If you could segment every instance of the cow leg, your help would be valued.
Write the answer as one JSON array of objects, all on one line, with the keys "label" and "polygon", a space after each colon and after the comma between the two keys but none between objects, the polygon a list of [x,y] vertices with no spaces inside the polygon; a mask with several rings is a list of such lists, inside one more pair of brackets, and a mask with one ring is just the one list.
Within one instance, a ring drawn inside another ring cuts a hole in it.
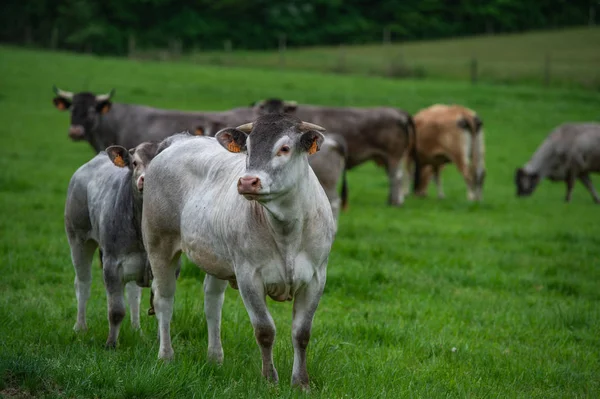
[{"label": "cow leg", "polygon": [[574,187],[575,179],[575,175],[573,172],[569,171],[565,180],[567,188],[566,194],[565,196],[565,200],[568,204],[571,200],[573,187]]},{"label": "cow leg", "polygon": [[86,314],[86,306],[90,295],[92,275],[91,271],[93,258],[94,253],[97,247],[97,243],[93,241],[82,242],[74,238],[69,237],[71,249],[71,255],[76,275],[74,282],[76,296],[78,305],[77,310],[77,320],[73,328],[76,331],[87,331]]},{"label": "cow leg", "polygon": [[598,195],[593,186],[590,176],[586,173],[587,174],[580,175],[579,178],[588,190],[596,203],[600,203],[600,199]]},{"label": "cow leg", "polygon": [[441,168],[442,167],[438,166],[433,168],[433,171],[434,181],[436,185],[437,191],[437,195],[439,199],[444,199],[445,197],[445,193],[444,193],[442,184],[441,179]]},{"label": "cow leg", "polygon": [[239,290],[251,322],[253,326],[256,340],[261,350],[262,362],[262,374],[266,379],[276,383],[278,382],[278,374],[273,363],[272,349],[275,340],[276,330],[274,322],[268,310],[266,303],[264,289],[262,283],[253,281],[252,275],[248,275],[237,279]]},{"label": "cow leg", "polygon": [[325,282],[325,277],[318,279],[314,279],[303,289],[296,293],[293,308],[292,337],[294,352],[294,356],[292,376],[292,385],[301,387],[304,391],[309,389],[309,378],[307,370],[306,353],[310,338],[314,315],[324,288]]},{"label": "cow leg", "polygon": [[124,284],[123,284],[117,261],[111,258],[109,259],[104,253],[104,262],[103,273],[107,296],[107,301],[109,328],[109,334],[105,346],[108,350],[116,347],[121,324],[125,316],[126,311],[124,293]]},{"label": "cow leg", "polygon": [[167,361],[172,359],[174,355],[170,334],[170,324],[172,317],[175,291],[179,265],[180,252],[172,259],[166,259],[159,253],[152,254],[148,253],[154,278],[152,285],[152,289],[154,293],[153,303],[158,323],[158,327],[160,343],[159,352],[159,358]]},{"label": "cow leg", "polygon": [[467,197],[470,202],[476,199],[476,194],[474,188],[474,182],[472,178],[470,169],[465,158],[460,156],[456,156],[451,158],[452,161],[456,166],[459,171],[463,177],[467,187]]},{"label": "cow leg", "polygon": [[140,305],[141,301],[142,291],[141,286],[140,288],[134,280],[126,284],[127,295],[127,299],[129,304],[131,325],[135,330],[140,329]]},{"label": "cow leg", "polygon": [[218,363],[222,363],[224,358],[220,334],[222,309],[225,291],[229,281],[219,279],[207,274],[204,280],[204,308],[208,331],[208,353],[207,355],[209,360]]},{"label": "cow leg", "polygon": [[403,176],[404,175],[402,166],[400,160],[394,159],[388,159],[387,164],[387,171],[389,183],[390,191],[389,190],[388,204],[394,206],[400,206],[403,204],[404,200],[403,192],[402,188]]}]

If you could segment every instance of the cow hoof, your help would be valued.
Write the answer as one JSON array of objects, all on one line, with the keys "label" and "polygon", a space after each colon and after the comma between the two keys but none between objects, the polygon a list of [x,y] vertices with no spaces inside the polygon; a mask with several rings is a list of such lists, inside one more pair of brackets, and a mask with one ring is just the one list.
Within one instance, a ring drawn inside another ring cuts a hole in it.
[{"label": "cow hoof", "polygon": [[292,381],[292,386],[301,390],[306,393],[310,392],[310,385],[308,380],[301,381],[293,378]]},{"label": "cow hoof", "polygon": [[272,370],[264,371],[263,369],[263,375],[268,381],[272,383],[277,384],[279,380],[278,375],[278,374],[275,368],[274,367],[270,369]]},{"label": "cow hoof", "polygon": [[209,348],[207,356],[209,362],[211,362],[219,365],[223,364],[224,356],[222,348],[215,349],[211,349]]},{"label": "cow hoof", "polygon": [[116,348],[116,342],[111,342],[107,341],[104,347],[107,350],[115,350]]},{"label": "cow hoof", "polygon": [[172,349],[170,350],[163,350],[159,351],[159,356],[158,354],[159,359],[165,362],[169,362],[173,360],[174,356],[174,353]]},{"label": "cow hoof", "polygon": [[82,333],[87,332],[88,328],[86,324],[81,325],[78,323],[76,323],[73,327],[73,331],[77,332],[78,333]]}]

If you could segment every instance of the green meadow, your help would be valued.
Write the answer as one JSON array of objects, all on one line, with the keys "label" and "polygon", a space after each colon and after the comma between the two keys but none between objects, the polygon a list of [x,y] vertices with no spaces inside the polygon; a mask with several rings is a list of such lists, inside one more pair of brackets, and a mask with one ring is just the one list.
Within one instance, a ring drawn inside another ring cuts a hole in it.
[{"label": "green meadow", "polygon": [[[330,47],[294,48],[287,49],[283,55],[275,51],[250,51],[236,50],[229,52],[220,51],[194,52],[190,55],[183,56],[183,60],[204,64],[217,64],[259,68],[298,70],[398,77],[435,78],[469,81],[472,75],[472,62],[476,60],[477,81],[501,83],[521,83],[556,86],[579,86],[596,89],[600,88],[600,28],[581,27],[560,30],[532,32],[520,34],[504,34],[403,43],[396,41],[386,45],[378,44]],[[158,56],[150,52],[142,52],[139,57]]]},{"label": "green meadow", "polygon": [[[583,90],[479,84],[448,80],[392,80],[387,78],[235,67],[203,66],[186,63],[156,63],[0,47],[0,336],[0,397],[13,398],[279,398],[298,397],[333,398],[573,398],[600,397],[600,210],[580,183],[576,186],[571,204],[563,203],[565,185],[544,181],[530,199],[516,199],[513,178],[515,168],[524,164],[553,127],[565,121],[600,120],[600,93]],[[487,177],[483,203],[469,204],[463,181],[451,165],[442,174],[447,198],[439,201],[432,186],[428,198],[409,197],[403,208],[386,207],[387,185],[385,173],[371,162],[349,172],[350,208],[340,216],[339,231],[330,256],[327,285],[315,318],[307,359],[312,389],[308,396],[290,387],[293,354],[291,340],[291,303],[268,302],[278,329],[274,357],[281,381],[277,386],[262,380],[259,350],[238,291],[227,288],[222,330],[225,361],[221,367],[206,362],[207,334],[203,311],[202,271],[186,260],[177,286],[172,331],[175,360],[170,363],[159,362],[156,319],[146,315],[149,292],[143,291],[142,334],[132,330],[128,318],[124,321],[117,349],[109,352],[103,347],[108,331],[105,293],[98,261],[94,262],[92,295],[88,304],[88,333],[75,334],[76,302],[73,284],[74,274],[63,224],[63,211],[67,185],[72,173],[95,154],[87,143],[72,143],[67,136],[69,115],[52,107],[52,84],[71,91],[116,92],[114,101],[185,110],[222,110],[245,105],[264,97],[278,96],[304,103],[345,106],[395,105],[413,113],[434,103],[458,103],[477,110],[485,123]]]}]

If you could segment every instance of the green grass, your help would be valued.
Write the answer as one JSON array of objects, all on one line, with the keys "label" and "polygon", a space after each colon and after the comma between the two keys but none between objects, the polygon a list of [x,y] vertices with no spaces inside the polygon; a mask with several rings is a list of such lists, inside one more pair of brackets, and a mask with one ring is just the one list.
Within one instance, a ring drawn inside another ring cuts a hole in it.
[{"label": "green grass", "polygon": [[[144,63],[113,59],[29,51],[0,47],[0,372],[0,395],[75,398],[291,397],[304,396],[289,387],[292,363],[291,304],[269,303],[279,332],[274,353],[281,381],[278,387],[265,383],[260,376],[260,356],[245,309],[237,291],[228,289],[223,314],[224,366],[206,364],[207,331],[203,315],[202,272],[188,261],[178,282],[172,333],[176,359],[167,365],[157,361],[156,319],[142,315],[143,334],[139,336],[125,320],[117,351],[103,350],[108,328],[101,272],[95,264],[92,294],[88,308],[89,332],[79,335],[72,331],[76,313],[72,266],[63,226],[64,197],[70,175],[93,155],[87,144],[70,142],[67,137],[68,116],[52,107],[52,83],[67,90],[117,91],[116,101],[183,109],[228,109],[268,96],[280,96],[308,103],[339,105],[397,105],[412,112],[436,102],[457,102],[476,109],[486,124],[488,177],[483,204],[467,204],[464,185],[452,166],[443,174],[447,198],[437,201],[432,187],[429,199],[410,198],[401,210],[385,206],[387,183],[383,172],[370,163],[350,172],[350,209],[341,215],[339,232],[331,254],[326,290],[315,319],[308,366],[313,388],[310,397],[335,398],[413,397],[540,398],[598,397],[600,393],[600,207],[594,205],[582,185],[577,185],[571,205],[563,204],[564,185],[543,182],[532,198],[517,200],[512,180],[514,168],[523,164],[550,130],[560,122],[600,119],[600,95],[585,91],[477,85],[443,81],[419,81],[195,66],[186,64]],[[148,291],[144,291],[143,308],[147,309]]]},{"label": "green grass", "polygon": [[549,75],[551,85],[560,86],[569,85],[600,89],[600,28],[585,27],[551,31],[473,37],[383,45],[368,45],[288,49],[283,60],[277,52],[240,51],[236,50],[230,54],[223,52],[197,52],[183,58],[189,61],[204,64],[221,64],[261,68],[275,68],[373,75],[470,80],[471,76],[471,59],[477,59],[479,81],[510,83],[527,83],[538,85],[544,83],[546,56],[550,57]]}]

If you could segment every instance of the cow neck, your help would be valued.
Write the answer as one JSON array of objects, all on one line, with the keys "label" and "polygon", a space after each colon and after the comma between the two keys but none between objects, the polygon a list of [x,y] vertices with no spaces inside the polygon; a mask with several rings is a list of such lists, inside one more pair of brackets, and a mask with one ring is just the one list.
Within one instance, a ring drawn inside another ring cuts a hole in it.
[{"label": "cow neck", "polygon": [[121,104],[112,104],[112,107],[110,111],[104,115],[99,116],[98,121],[94,129],[92,129],[92,142],[90,143],[97,153],[104,150],[110,145],[121,144],[117,139],[118,124],[116,123],[115,117],[119,117],[116,115],[122,108]]},{"label": "cow neck", "polygon": [[544,142],[533,155],[529,161],[524,168],[526,172],[531,173],[536,173],[542,178],[547,175],[552,164],[553,150],[552,146],[548,142]]}]

